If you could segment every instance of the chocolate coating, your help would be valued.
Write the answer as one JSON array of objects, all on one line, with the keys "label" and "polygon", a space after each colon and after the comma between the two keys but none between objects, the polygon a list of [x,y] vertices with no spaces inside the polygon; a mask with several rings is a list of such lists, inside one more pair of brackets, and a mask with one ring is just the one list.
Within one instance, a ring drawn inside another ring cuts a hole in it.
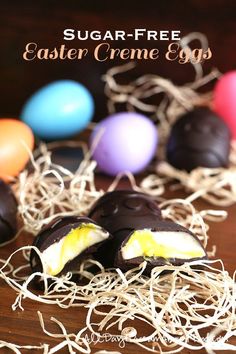
[{"label": "chocolate coating", "polygon": [[198,260],[203,260],[208,258],[205,250],[201,244],[199,240],[191,231],[184,227],[171,221],[160,220],[157,224],[151,231],[155,231],[160,232],[164,231],[173,233],[173,238],[177,232],[183,232],[188,234],[195,239],[202,248],[206,256],[199,258],[182,259],[178,258],[168,258],[168,259],[161,257],[137,257],[130,259],[123,259],[121,250],[125,245],[128,241],[131,235],[130,232],[121,244],[117,253],[115,260],[115,266],[125,271],[136,267],[140,264],[145,260],[147,261],[147,265],[145,271],[148,275],[154,267],[158,266],[162,266],[166,264],[170,264],[176,266],[178,266],[191,261]]},{"label": "chocolate coating", "polygon": [[131,190],[115,190],[117,191],[107,193],[97,201],[89,213],[89,217],[95,221],[106,230],[114,236],[113,240],[109,240],[103,244],[96,255],[97,259],[106,267],[113,267],[115,259],[119,247],[129,233],[137,229],[150,228],[155,228],[162,218],[161,211],[150,196]]},{"label": "chocolate coating", "polygon": [[0,180],[0,243],[3,243],[9,240],[14,237],[17,231],[17,202],[15,197],[10,186],[4,182],[5,181]]},{"label": "chocolate coating", "polygon": [[105,194],[98,200],[92,208],[88,216],[95,221],[105,229],[113,234],[123,229],[134,229],[148,227],[156,226],[156,220],[162,218],[161,211],[152,198],[145,194],[130,190],[117,190]]},{"label": "chocolate coating", "polygon": [[190,171],[198,167],[207,167],[212,168],[223,167],[227,167],[230,147],[230,132],[227,126],[224,122],[218,115],[207,108],[197,108],[185,114],[176,121],[172,128],[167,144],[166,156],[169,163],[179,169]]},{"label": "chocolate coating", "polygon": [[[39,249],[41,253],[51,245],[60,241],[64,237],[69,234],[70,231],[79,227],[83,223],[91,223],[97,225],[95,222],[87,217],[75,216],[69,216],[65,217],[58,217],[56,218],[42,229],[34,240],[33,245]],[[89,258],[99,247],[102,242],[100,242],[89,247],[76,257],[72,260],[66,264],[63,270],[59,275],[78,268],[78,266],[85,258]],[[42,265],[39,257],[36,252],[32,249],[30,257],[30,263],[32,272],[42,272]]]}]

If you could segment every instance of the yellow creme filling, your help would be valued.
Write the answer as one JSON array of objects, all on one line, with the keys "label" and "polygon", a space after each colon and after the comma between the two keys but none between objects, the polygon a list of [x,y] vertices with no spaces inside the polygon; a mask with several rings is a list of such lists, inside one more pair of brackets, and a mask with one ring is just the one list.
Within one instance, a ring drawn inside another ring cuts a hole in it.
[{"label": "yellow creme filling", "polygon": [[[58,252],[53,253],[52,249],[52,257],[56,256],[55,257],[55,262],[50,262],[50,264],[47,264],[47,273],[53,276],[58,274],[62,271],[64,267],[67,262],[73,259],[81,253],[87,248],[96,243],[102,240],[95,237],[94,231],[98,230],[94,224],[87,224],[82,224],[79,228],[73,229],[62,239],[58,242],[62,244],[59,244]],[[100,233],[103,231],[99,229]]]},{"label": "yellow creme filling", "polygon": [[143,230],[141,231],[135,231],[131,236],[128,241],[125,245],[122,250],[124,252],[128,250],[131,247],[135,249],[136,256],[157,257],[162,257],[167,259],[170,258],[180,257],[181,255],[186,257],[193,258],[204,257],[204,251],[197,246],[198,250],[181,250],[181,243],[178,248],[163,244],[159,244],[150,230]]}]

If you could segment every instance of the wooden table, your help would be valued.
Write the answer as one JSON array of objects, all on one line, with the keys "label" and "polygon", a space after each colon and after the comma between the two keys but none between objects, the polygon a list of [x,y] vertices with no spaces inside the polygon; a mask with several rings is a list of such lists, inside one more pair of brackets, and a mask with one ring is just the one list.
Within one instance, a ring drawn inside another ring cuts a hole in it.
[{"label": "wooden table", "polygon": [[[38,310],[43,314],[47,329],[56,333],[60,333],[58,327],[50,321],[50,317],[54,316],[64,324],[68,331],[72,333],[77,331],[85,326],[85,321],[86,310],[82,308],[62,309],[56,306],[37,303],[27,299],[23,301],[24,311],[18,310],[12,311],[11,306],[15,299],[16,295],[14,291],[10,289],[8,285],[1,280],[0,283],[1,290],[0,311],[1,316],[0,325],[0,339],[24,345],[31,344],[38,345],[45,342],[52,345],[59,343],[58,339],[50,338],[44,334],[39,324],[37,313]],[[236,205],[227,209],[229,216],[225,222],[210,224],[210,239],[209,246],[215,244],[217,247],[217,257],[222,258],[225,264],[226,269],[232,274],[236,267],[236,260],[235,256],[236,252],[236,220],[235,216],[236,212]],[[120,349],[118,343],[113,343],[109,341],[105,343],[97,343],[93,348],[92,353],[102,349],[118,351],[124,354],[128,354],[145,353],[140,348],[133,344],[126,344],[125,348]],[[5,258],[15,249],[23,245],[31,244],[31,237],[23,236],[8,246],[0,249],[0,258]],[[111,181],[108,177],[97,176],[98,185],[106,188]],[[212,209],[213,207],[204,201],[200,200],[194,204],[200,209]],[[168,192],[170,198],[178,196],[184,197],[184,192],[176,192],[171,194]],[[121,182],[121,187],[127,187],[127,182]],[[7,353],[11,351],[6,349],[2,349],[1,353]],[[68,349],[63,349],[59,353],[67,353]],[[180,353],[192,353],[188,350],[184,350]],[[138,329],[145,331],[144,327]],[[204,351],[199,351],[199,353],[204,353]],[[24,353],[30,351],[21,351]],[[30,352],[35,353],[32,349]]]}]

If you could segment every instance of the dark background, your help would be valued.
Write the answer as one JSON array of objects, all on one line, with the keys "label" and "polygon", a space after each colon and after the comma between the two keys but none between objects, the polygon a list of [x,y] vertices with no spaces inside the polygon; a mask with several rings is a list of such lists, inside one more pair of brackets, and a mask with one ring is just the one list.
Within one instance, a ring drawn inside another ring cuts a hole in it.
[{"label": "dark background", "polygon": [[[71,41],[63,41],[63,29],[68,28],[83,30],[108,30],[123,29],[128,31],[134,28],[144,28],[156,30],[181,30],[182,36],[194,31],[199,31],[206,34],[214,57],[204,64],[205,71],[209,72],[212,67],[217,67],[222,73],[235,68],[236,64],[236,20],[236,0],[213,0],[203,1],[197,0],[179,1],[130,1],[76,0],[18,1],[0,0],[0,42],[1,46],[0,67],[0,115],[15,117],[19,115],[22,106],[26,99],[38,88],[55,79],[73,79],[82,82],[91,90],[96,102],[96,118],[101,119],[106,113],[106,100],[103,93],[104,84],[101,79],[107,68],[119,63],[111,61],[104,63],[97,62],[91,56],[80,61],[59,61],[44,61],[36,60],[29,62],[23,61],[22,54],[27,43],[32,41],[37,43],[39,47],[48,48],[53,48],[64,43],[69,47],[78,48],[86,46],[92,50],[98,43],[91,40],[82,43],[77,40]],[[139,61],[136,70],[127,74],[127,80],[133,77],[145,73],[153,73],[165,76],[177,83],[182,83],[193,80],[194,72],[190,64],[181,65],[163,59],[156,61]],[[148,42],[144,40],[137,42],[130,40],[125,42],[115,42],[111,43],[113,47],[158,47],[162,52],[167,46],[166,42]]]}]

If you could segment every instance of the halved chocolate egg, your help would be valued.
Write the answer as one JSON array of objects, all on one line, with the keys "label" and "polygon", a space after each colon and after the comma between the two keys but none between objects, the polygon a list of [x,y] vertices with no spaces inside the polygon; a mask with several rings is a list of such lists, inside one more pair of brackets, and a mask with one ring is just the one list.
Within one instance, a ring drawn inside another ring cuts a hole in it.
[{"label": "halved chocolate egg", "polygon": [[207,255],[205,250],[196,236],[186,228],[173,222],[163,220],[158,223],[155,228],[143,228],[137,229],[132,232],[127,232],[126,238],[121,244],[116,256],[115,265],[121,269],[126,270],[137,266],[145,260],[147,261],[147,270],[151,270],[154,266],[161,266],[166,264],[179,265],[195,260],[200,260],[207,259]]},{"label": "halved chocolate egg", "polygon": [[30,258],[31,267],[33,272],[42,271],[42,262],[44,265],[44,270],[48,275],[55,276],[59,275],[68,271],[76,270],[81,262],[92,255],[102,243],[110,237],[110,234],[98,225],[92,220],[86,217],[78,217],[73,216],[69,217],[60,217],[55,219],[40,232],[34,241],[33,246],[37,247],[41,254],[41,261],[36,251],[32,250]]}]

